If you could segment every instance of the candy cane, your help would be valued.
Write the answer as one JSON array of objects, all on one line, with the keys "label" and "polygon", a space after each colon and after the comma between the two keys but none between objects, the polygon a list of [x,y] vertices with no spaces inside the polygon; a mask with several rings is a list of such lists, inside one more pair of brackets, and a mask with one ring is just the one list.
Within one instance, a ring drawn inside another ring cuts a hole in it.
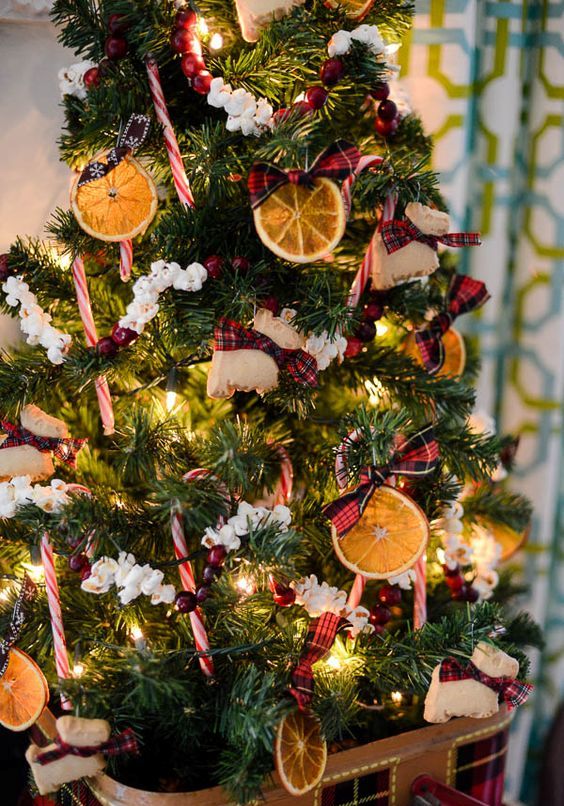
[{"label": "candy cane", "polygon": [[[73,265],[73,278],[76,291],[78,307],[84,330],[87,346],[95,347],[98,340],[96,329],[92,313],[84,265],[82,258],[76,255]],[[96,378],[95,385],[105,435],[110,435],[114,433],[114,413],[108,383],[104,375]]]},{"label": "candy cane", "polygon": [[[66,645],[58,585],[55,570],[54,557],[48,534],[44,531],[40,545],[41,557],[44,571],[47,597],[52,631],[57,675],[61,679],[69,679],[71,675]],[[61,694],[61,707],[65,710],[72,710],[72,703]]]},{"label": "candy cane", "polygon": [[157,118],[163,127],[163,134],[174,183],[180,202],[190,207],[194,207],[194,199],[192,195],[179,148],[167,107],[163,91],[157,64],[153,58],[147,57],[145,61],[150,90]]},{"label": "candy cane", "polygon": [[[370,277],[371,277],[375,260],[376,251],[379,234],[379,226],[371,238],[360,267],[354,279],[350,289],[347,304],[348,308],[355,308],[358,304]],[[389,193],[386,197],[380,224],[393,218],[397,198],[395,193]]]},{"label": "candy cane", "polygon": [[414,606],[413,621],[415,629],[419,629],[427,622],[427,602],[426,579],[426,554],[424,553],[417,561],[414,567],[415,574],[414,591]]},{"label": "candy cane", "polygon": [[282,445],[278,445],[276,449],[281,461],[281,471],[279,479],[275,489],[274,500],[275,505],[286,505],[291,499],[293,487],[293,466],[287,450]]},{"label": "candy cane", "polygon": [[350,592],[347,601],[348,606],[354,609],[360,604],[367,579],[358,573],[355,578]]},{"label": "candy cane", "polygon": [[133,247],[132,240],[127,239],[119,242],[120,254],[120,276],[122,281],[126,282],[130,280],[133,256]]}]

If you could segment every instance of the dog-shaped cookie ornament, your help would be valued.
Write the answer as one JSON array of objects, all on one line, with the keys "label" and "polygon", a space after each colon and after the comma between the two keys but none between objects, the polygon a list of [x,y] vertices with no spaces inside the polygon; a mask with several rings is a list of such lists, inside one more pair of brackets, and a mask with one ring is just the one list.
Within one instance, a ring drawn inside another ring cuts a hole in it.
[{"label": "dog-shaped cookie ornament", "polygon": [[[218,349],[216,344],[207,381],[207,394],[213,398],[227,398],[232,396],[235,391],[255,392],[263,394],[272,390],[278,386],[280,369],[276,361],[272,356],[260,349]],[[305,336],[280,318],[275,316],[268,309],[258,309],[254,319],[254,330],[268,337],[282,350],[302,350],[305,343]]]},{"label": "dog-shaped cookie ornament", "polygon": [[[441,663],[433,669],[430,687],[425,700],[424,719],[431,723],[443,723],[454,717],[488,718],[499,711],[499,691],[488,686],[476,679],[452,679],[441,682]],[[470,661],[481,672],[493,679],[505,678],[514,681],[519,671],[519,662],[504,652],[484,642],[480,642],[476,647]],[[526,684],[515,683],[529,689]]]},{"label": "dog-shaped cookie ornament", "polygon": [[260,30],[271,21],[280,19],[290,13],[293,8],[303,4],[306,0],[235,0],[238,17],[243,39],[247,42],[257,42]]},{"label": "dog-shaped cookie ornament", "polygon": [[[19,444],[12,447],[0,448],[0,481],[6,481],[16,476],[30,476],[31,481],[40,481],[48,478],[54,474],[54,466],[51,452],[40,450],[31,444]],[[62,421],[47,414],[35,405],[29,404],[23,407],[20,416],[20,421],[22,428],[39,438],[60,439],[69,439],[70,435],[66,424]],[[0,445],[10,439],[10,433],[0,437]]]}]

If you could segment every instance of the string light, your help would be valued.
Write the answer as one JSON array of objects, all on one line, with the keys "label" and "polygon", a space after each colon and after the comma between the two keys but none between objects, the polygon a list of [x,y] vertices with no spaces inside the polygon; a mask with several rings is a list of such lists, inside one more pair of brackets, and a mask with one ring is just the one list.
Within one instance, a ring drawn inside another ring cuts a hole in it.
[{"label": "string light", "polygon": [[328,658],[326,662],[327,666],[328,666],[336,671],[341,670],[343,666],[341,659],[335,655],[331,654]]},{"label": "string light", "polygon": [[44,579],[44,570],[42,564],[38,564],[23,562],[22,566],[25,570],[34,583],[41,583]]},{"label": "string light", "polygon": [[166,389],[166,408],[169,413],[173,410],[176,404],[177,396],[176,387],[177,389],[177,384],[176,367],[173,366],[168,374]]},{"label": "string light", "polygon": [[216,32],[211,37],[208,44],[210,49],[215,51],[220,50],[223,46],[223,38],[220,33]]},{"label": "string light", "polygon": [[134,642],[135,647],[138,651],[142,651],[146,649],[147,645],[145,638],[141,629],[138,625],[134,625],[130,630],[130,635]]},{"label": "string light", "polygon": [[381,321],[377,321],[375,324],[376,330],[376,335],[382,337],[388,332],[389,328],[387,324]]},{"label": "string light", "polygon": [[368,401],[371,406],[377,407],[381,404],[384,391],[384,387],[376,377],[371,380],[367,378],[364,382],[365,387],[369,395]]},{"label": "string light", "polygon": [[402,703],[403,699],[403,694],[399,691],[395,691],[391,692],[391,697],[392,701],[395,705],[399,705]]},{"label": "string light", "polygon": [[197,25],[198,33],[199,31],[200,36],[205,36],[209,33],[209,29],[207,24],[204,18],[203,17],[199,17]]},{"label": "string light", "polygon": [[254,581],[251,577],[247,576],[241,576],[236,580],[235,585],[239,593],[244,597],[252,595],[256,590],[256,586]]},{"label": "string light", "polygon": [[83,664],[79,662],[78,662],[74,664],[73,669],[73,676],[77,678],[82,676],[84,672],[85,668]]}]

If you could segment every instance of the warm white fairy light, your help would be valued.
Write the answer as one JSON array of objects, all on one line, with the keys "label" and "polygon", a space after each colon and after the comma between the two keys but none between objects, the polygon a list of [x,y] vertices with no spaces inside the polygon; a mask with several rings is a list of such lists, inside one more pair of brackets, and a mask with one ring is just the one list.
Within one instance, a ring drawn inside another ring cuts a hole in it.
[{"label": "warm white fairy light", "polygon": [[403,699],[403,694],[399,691],[395,691],[391,692],[391,698],[393,702],[395,705],[399,705],[402,703]]},{"label": "warm white fairy light", "polygon": [[242,575],[236,580],[235,585],[239,593],[244,597],[252,595],[256,590],[256,586],[254,580],[248,576]]},{"label": "warm white fairy light", "polygon": [[138,625],[134,625],[130,630],[130,635],[134,642],[135,647],[138,651],[142,651],[147,648],[147,644],[142,631]]},{"label": "warm white fairy light", "polygon": [[328,666],[336,671],[341,670],[343,666],[343,661],[337,655],[331,654],[326,661],[327,666]]},{"label": "warm white fairy light", "polygon": [[22,566],[26,571],[33,582],[38,583],[44,581],[44,570],[42,564],[36,564],[24,562]]},{"label": "warm white fairy light", "polygon": [[177,393],[174,391],[166,391],[166,408],[169,413],[174,409],[176,404],[177,398]]},{"label": "warm white fairy light", "polygon": [[381,404],[384,391],[384,387],[378,379],[375,376],[372,380],[368,379],[363,382],[369,395],[368,403],[372,406],[377,407]]},{"label": "warm white fairy light", "polygon": [[381,337],[385,335],[388,331],[389,329],[388,325],[384,322],[378,320],[375,324],[376,330],[376,334]]},{"label": "warm white fairy light", "polygon": [[217,32],[212,34],[208,44],[209,48],[214,51],[220,50],[223,46],[223,36]]},{"label": "warm white fairy light", "polygon": [[81,677],[85,670],[85,668],[83,664],[79,662],[78,662],[74,664],[72,672],[73,672],[73,676],[76,678]]},{"label": "warm white fairy light", "polygon": [[197,25],[197,29],[200,36],[206,36],[209,32],[209,28],[204,18],[203,17],[199,17]]}]

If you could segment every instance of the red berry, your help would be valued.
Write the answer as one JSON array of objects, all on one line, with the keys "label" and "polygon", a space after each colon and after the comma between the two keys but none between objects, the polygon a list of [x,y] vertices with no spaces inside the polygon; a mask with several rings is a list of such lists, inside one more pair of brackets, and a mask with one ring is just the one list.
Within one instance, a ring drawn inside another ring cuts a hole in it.
[{"label": "red berry", "polygon": [[374,126],[377,133],[384,137],[392,136],[396,133],[399,123],[398,119],[389,120],[385,120],[379,117],[377,117],[374,122]]},{"label": "red berry", "polygon": [[282,109],[275,111],[273,115],[273,124],[277,125],[287,120],[291,114],[291,110],[286,108],[282,108]]},{"label": "red berry", "polygon": [[83,553],[71,555],[69,559],[69,566],[72,571],[78,572],[82,570],[89,562],[87,556]]},{"label": "red berry", "polygon": [[197,23],[197,14],[189,8],[182,8],[178,10],[175,19],[175,25],[177,28],[190,29],[194,28]]},{"label": "red berry", "polygon": [[464,577],[460,574],[453,576],[445,576],[445,581],[448,587],[453,591],[457,591],[463,588],[465,584]]},{"label": "red berry", "polygon": [[120,326],[118,322],[112,327],[111,336],[112,340],[120,347],[126,347],[133,343],[137,339],[139,338],[139,334],[135,331],[129,328]]},{"label": "red berry", "polygon": [[80,574],[81,578],[81,580],[84,580],[90,577],[92,572],[89,564],[83,567]]},{"label": "red berry", "polygon": [[208,551],[207,560],[208,565],[215,568],[219,568],[223,566],[227,553],[226,549],[221,545],[214,546]]},{"label": "red berry", "polygon": [[112,358],[116,356],[118,352],[118,346],[111,336],[107,336],[99,339],[96,345],[96,352],[101,356],[108,358]]},{"label": "red berry", "polygon": [[277,314],[279,309],[279,302],[277,298],[273,296],[269,296],[261,303],[261,307],[262,307],[272,312],[273,316]]},{"label": "red berry", "polygon": [[200,584],[196,589],[195,593],[196,603],[201,604],[208,598],[209,592],[209,586],[204,584]]},{"label": "red berry", "polygon": [[205,62],[200,54],[193,52],[189,52],[184,54],[181,60],[181,67],[182,71],[187,78],[192,79],[198,74],[205,69]]},{"label": "red berry", "polygon": [[381,318],[383,311],[383,306],[375,302],[369,302],[366,306],[364,310],[364,315],[365,319],[373,322]]},{"label": "red berry", "polygon": [[389,95],[390,90],[388,84],[383,82],[376,85],[370,92],[371,97],[376,100],[382,101],[387,99]]},{"label": "red berry", "polygon": [[2,254],[0,257],[0,281],[6,280],[10,275],[9,258],[9,254]]},{"label": "red berry", "polygon": [[221,568],[208,565],[204,567],[202,575],[203,584],[207,585],[211,585],[215,579],[217,577],[221,575]]},{"label": "red berry", "polygon": [[103,77],[107,76],[112,73],[115,68],[111,61],[107,58],[103,58],[100,62],[98,66],[99,75],[103,78]]},{"label": "red berry", "polygon": [[342,59],[334,57],[326,60],[322,65],[320,71],[320,78],[323,84],[327,86],[333,86],[339,82],[344,75],[345,71],[345,65]]},{"label": "red berry", "polygon": [[249,271],[251,265],[249,260],[243,256],[236,256],[231,260],[231,264],[234,270],[244,274]]},{"label": "red berry", "polygon": [[397,105],[391,99],[386,99],[381,101],[378,107],[377,112],[378,117],[386,121],[390,121],[396,118],[397,114]]},{"label": "red berry", "polygon": [[89,89],[92,87],[98,87],[100,82],[100,71],[98,67],[92,67],[85,72],[83,78],[84,84],[87,89]]},{"label": "red berry", "polygon": [[197,51],[198,47],[193,47],[195,38],[192,32],[183,28],[178,28],[172,32],[170,42],[172,50],[176,53],[181,54]]},{"label": "red berry", "polygon": [[212,255],[204,260],[203,264],[208,273],[208,276],[212,279],[218,279],[222,276],[224,263],[224,259],[218,255]]},{"label": "red berry", "polygon": [[458,564],[453,568],[451,568],[446,564],[442,566],[446,578],[447,577],[458,576],[460,573],[460,567]]},{"label": "red berry", "polygon": [[354,337],[350,337],[347,341],[347,346],[343,355],[348,358],[357,356],[361,351],[363,347],[363,342],[358,338]]},{"label": "red berry", "polygon": [[198,94],[205,95],[209,92],[211,84],[213,78],[210,72],[206,70],[201,70],[192,80],[192,87]]},{"label": "red berry", "polygon": [[315,86],[308,89],[305,94],[306,101],[312,109],[318,110],[322,108],[326,102],[329,94],[327,90],[320,86]]},{"label": "red berry", "polygon": [[306,100],[302,100],[294,103],[292,107],[292,111],[294,111],[298,114],[303,116],[313,114],[314,110],[310,104]]},{"label": "red berry", "polygon": [[385,630],[385,626],[380,624],[373,624],[374,629],[373,631],[373,635],[381,635]]},{"label": "red berry", "polygon": [[108,23],[108,30],[111,35],[118,37],[123,35],[130,27],[130,23],[124,14],[114,13],[109,16]]},{"label": "red berry", "polygon": [[280,593],[273,593],[273,601],[279,606],[283,607],[287,607],[293,605],[295,601],[296,596],[295,591],[291,588],[287,588],[286,590]]},{"label": "red berry", "polygon": [[355,333],[355,336],[360,339],[361,342],[367,343],[373,340],[376,334],[376,328],[374,322],[367,319],[364,319],[360,324]]},{"label": "red berry", "polygon": [[453,590],[451,593],[451,598],[456,601],[462,601],[472,603],[476,602],[479,597],[478,591],[475,590],[472,586],[465,582],[459,590]]},{"label": "red berry", "polygon": [[371,607],[370,612],[369,620],[372,625],[383,625],[390,621],[392,614],[390,609],[385,604],[376,604]]},{"label": "red berry", "polygon": [[105,40],[105,53],[108,59],[112,61],[117,61],[125,57],[128,50],[128,46],[126,40],[122,38],[110,36]]},{"label": "red berry", "polygon": [[382,586],[378,592],[378,598],[381,603],[390,606],[396,606],[400,604],[402,600],[402,595],[401,588],[397,585],[391,585],[387,584]]},{"label": "red berry", "polygon": [[189,613],[195,610],[197,606],[197,602],[195,594],[189,591],[181,591],[175,595],[175,608],[182,613]]}]

